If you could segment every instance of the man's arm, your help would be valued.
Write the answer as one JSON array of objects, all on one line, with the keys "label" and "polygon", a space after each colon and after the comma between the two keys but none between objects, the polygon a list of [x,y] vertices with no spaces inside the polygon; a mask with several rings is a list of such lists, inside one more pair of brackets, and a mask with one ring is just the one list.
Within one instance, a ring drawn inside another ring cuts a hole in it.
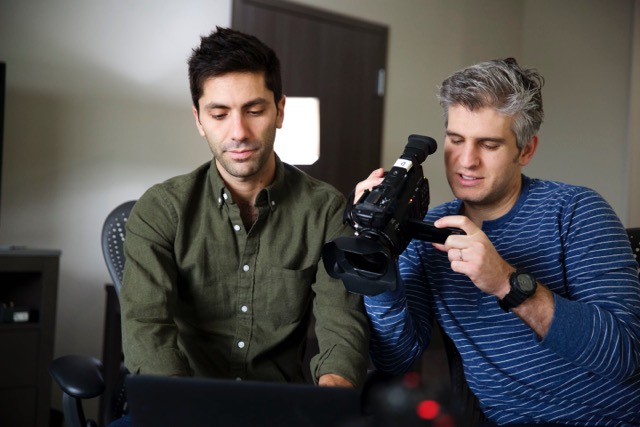
[{"label": "man's arm", "polygon": [[[512,311],[535,332],[541,344],[552,350],[562,357],[595,373],[612,379],[623,380],[638,371],[640,364],[640,290],[635,261],[632,256],[626,234],[616,215],[607,203],[594,192],[586,191],[575,196],[561,221],[566,297],[552,292],[540,281],[534,295]],[[459,216],[451,216],[438,221],[436,225],[460,227],[467,232],[467,236],[451,236],[444,245],[435,245],[438,249],[447,251],[452,270],[467,275],[479,289],[502,299],[508,291],[508,275],[516,268],[502,259],[484,233],[466,218]]]},{"label": "man's arm", "polygon": [[[321,259],[319,259],[316,276],[316,281],[313,285],[314,296],[313,309],[316,320],[315,329],[320,351],[311,361],[311,371],[319,385],[334,386],[352,386],[359,387],[363,385],[368,365],[368,350],[369,334],[367,321],[361,296],[347,292],[342,281],[332,278],[327,274]],[[339,236],[354,234],[342,221],[345,200],[335,198],[327,210],[327,218],[325,243]]]},{"label": "man's arm", "polygon": [[[465,216],[449,216],[439,219],[434,223],[439,227],[458,227],[465,231],[467,235],[451,237],[444,245],[433,245],[439,249],[448,253],[448,257],[453,271],[464,274],[469,277],[476,286],[484,292],[495,296],[499,299],[503,299],[510,291],[509,276],[516,271],[516,267],[511,265],[500,256],[493,245],[479,227]],[[554,298],[552,292],[542,284],[538,282],[535,294],[527,299],[511,311],[519,317],[541,338],[545,337],[553,319],[554,309]]]},{"label": "man's arm", "polygon": [[[430,343],[433,325],[433,302],[423,265],[422,242],[412,241],[400,257],[398,266],[401,278],[395,291],[388,291],[375,296],[365,296],[365,308],[370,321],[371,335],[371,357],[376,368],[385,372],[400,374],[409,371],[420,358],[424,350]],[[411,297],[407,298],[406,291],[411,288]]]},{"label": "man's arm", "polygon": [[131,372],[164,375],[190,375],[190,368],[184,356],[177,346],[177,329],[173,321],[171,306],[175,294],[176,268],[172,250],[174,230],[174,222],[167,208],[162,205],[154,188],[143,195],[136,203],[128,220],[125,242],[125,269],[120,297],[123,337],[123,346],[126,366]]}]

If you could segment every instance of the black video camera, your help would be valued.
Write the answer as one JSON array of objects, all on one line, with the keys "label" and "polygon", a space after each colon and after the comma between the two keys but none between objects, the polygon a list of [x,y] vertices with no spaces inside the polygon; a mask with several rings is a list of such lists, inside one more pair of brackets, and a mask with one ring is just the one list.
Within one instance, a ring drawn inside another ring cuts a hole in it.
[{"label": "black video camera", "polygon": [[403,153],[390,170],[386,172],[382,183],[370,190],[366,190],[354,206],[349,200],[345,212],[345,219],[355,230],[355,237],[341,237],[325,244],[322,249],[324,266],[330,276],[341,279],[349,292],[367,295],[376,295],[388,290],[395,290],[398,279],[397,259],[412,239],[443,243],[450,234],[464,234],[463,230],[452,228],[436,228],[432,223],[424,222],[430,200],[428,181],[423,175],[421,163],[431,154],[436,151],[437,145],[436,141],[430,137],[418,135],[410,135]]}]

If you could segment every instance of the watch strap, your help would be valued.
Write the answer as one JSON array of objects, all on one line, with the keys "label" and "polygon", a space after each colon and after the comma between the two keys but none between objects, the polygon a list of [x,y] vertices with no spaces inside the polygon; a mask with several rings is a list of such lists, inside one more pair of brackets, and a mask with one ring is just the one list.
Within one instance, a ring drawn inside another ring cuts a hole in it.
[{"label": "watch strap", "polygon": [[[534,276],[522,269],[518,269],[510,275],[509,279],[510,287],[510,291],[505,295],[503,299],[498,299],[498,303],[501,308],[507,312],[516,307],[534,294],[536,289],[536,280]],[[518,283],[518,276],[526,274],[533,283],[533,286],[531,290],[525,291],[521,289]]]}]

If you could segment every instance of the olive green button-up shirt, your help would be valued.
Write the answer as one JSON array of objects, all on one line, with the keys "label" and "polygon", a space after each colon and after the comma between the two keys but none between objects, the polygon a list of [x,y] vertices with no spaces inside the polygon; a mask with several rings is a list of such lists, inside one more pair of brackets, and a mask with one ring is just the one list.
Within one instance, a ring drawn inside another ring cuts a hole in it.
[{"label": "olive green button-up shirt", "polygon": [[315,380],[327,372],[341,375],[358,386],[362,385],[368,363],[368,325],[360,297],[346,292],[342,282],[328,276],[321,262],[321,250],[324,243],[340,235],[354,234],[342,223],[344,198],[339,191],[278,160],[274,183],[259,193],[255,205],[259,212],[257,220],[249,231],[244,228],[239,209],[211,161],[189,174],[177,177],[152,187],[137,201],[127,222],[125,245],[126,264],[120,297],[121,303],[125,364],[134,373],[200,376],[304,383],[302,362],[311,312],[316,318],[315,330],[320,351],[311,361],[311,373]]}]

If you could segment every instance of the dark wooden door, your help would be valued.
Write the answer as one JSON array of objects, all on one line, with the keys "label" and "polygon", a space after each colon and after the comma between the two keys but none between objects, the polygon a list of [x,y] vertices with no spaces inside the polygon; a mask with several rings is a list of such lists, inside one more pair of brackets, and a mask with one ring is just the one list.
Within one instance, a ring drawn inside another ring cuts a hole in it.
[{"label": "dark wooden door", "polygon": [[234,0],[232,23],[233,28],[256,36],[275,50],[281,60],[284,92],[286,96],[309,96],[320,98],[320,158],[314,165],[299,167],[311,175],[330,183],[345,194],[349,193],[358,181],[362,180],[374,169],[380,166],[384,105],[384,84],[388,31],[387,27],[288,2],[271,0]]}]

